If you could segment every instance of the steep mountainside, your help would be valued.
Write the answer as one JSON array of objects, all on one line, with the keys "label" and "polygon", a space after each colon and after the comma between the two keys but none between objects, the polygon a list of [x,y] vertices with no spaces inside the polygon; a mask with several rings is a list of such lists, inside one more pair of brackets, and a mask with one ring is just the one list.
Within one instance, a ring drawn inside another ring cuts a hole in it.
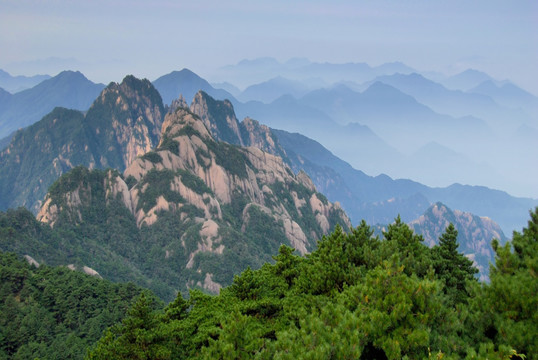
[{"label": "steep mountainside", "polygon": [[85,115],[78,111],[56,108],[40,121],[25,129],[18,131],[12,139],[10,145],[0,153],[0,209],[21,206],[37,211],[48,188],[61,174],[78,165],[83,165],[93,168],[112,167],[123,170],[138,156],[148,151],[158,144],[164,111],[161,99],[158,93],[147,80],[140,80],[128,75],[121,84],[111,83],[99,96]]},{"label": "steep mountainside", "polygon": [[[57,267],[42,266],[29,257],[25,260],[12,254],[0,251],[0,271],[2,283],[0,314],[0,359],[83,359],[88,347],[93,345],[102,335],[103,331],[125,317],[128,309],[136,297],[142,293],[142,289],[132,284],[115,284],[105,280],[83,274],[67,266]],[[154,299],[148,294],[149,299]]]},{"label": "steep mountainside", "polygon": [[81,72],[65,71],[52,78],[46,80],[31,88],[12,95],[8,100],[4,102],[0,108],[0,138],[4,137],[16,130],[30,125],[38,121],[56,107],[64,107],[83,111],[87,110],[105,86],[102,84],[96,84],[87,79]]},{"label": "steep mountainside", "polygon": [[[258,147],[284,158],[295,172],[305,171],[313,181],[317,188],[334,201],[340,201],[356,225],[363,218],[371,224],[390,224],[399,213],[406,223],[418,218],[423,219],[432,213],[431,205],[440,199],[444,199],[464,209],[472,208],[479,210],[478,214],[494,215],[505,221],[505,225],[516,219],[510,212],[522,214],[532,207],[532,200],[513,198],[504,193],[484,188],[465,186],[454,186],[442,189],[433,189],[409,180],[394,180],[386,176],[371,177],[355,169],[329,152],[318,143],[299,134],[292,134],[279,130],[273,130],[249,118],[238,124],[233,112],[232,105],[228,102],[216,101],[201,91],[194,97],[192,109],[202,118],[206,120],[213,130],[213,135],[218,138],[225,134],[228,142]],[[443,217],[443,222],[436,222],[437,232],[431,232],[433,219],[428,220],[423,227],[417,225],[416,231],[425,235],[428,245],[433,246],[450,221],[453,222],[460,233],[460,242],[464,245],[461,250],[475,258],[482,275],[487,276],[488,262],[494,261],[490,244],[494,237],[504,243],[507,239],[499,226],[491,220],[457,210],[453,211],[444,206],[444,214],[453,214]],[[425,234],[427,229],[431,234]]]},{"label": "steep mountainside", "polygon": [[[158,147],[135,160],[125,171],[123,177],[113,171],[94,173],[80,167],[62,177],[51,189],[37,218],[57,229],[71,229],[76,233],[82,228],[88,238],[101,239],[107,250],[100,253],[113,252],[137,269],[144,278],[151,279],[150,287],[163,297],[168,299],[176,291],[198,286],[211,291],[218,291],[223,284],[229,284],[236,273],[247,266],[258,267],[270,259],[282,243],[292,246],[302,254],[312,250],[320,239],[338,224],[348,229],[351,224],[341,208],[328,202],[325,196],[317,192],[312,182],[304,172],[295,175],[281,158],[254,147],[240,147],[215,140],[201,118],[186,108],[178,107],[167,114],[163,126],[163,136]],[[87,257],[83,261],[105,277],[109,276],[110,269],[101,269],[96,262],[102,261],[99,254],[94,257]],[[122,234],[132,234],[120,240],[114,239],[118,231]],[[121,214],[121,220],[111,219],[110,212]],[[116,225],[114,230],[109,228],[111,220]]]},{"label": "steep mountainside", "polygon": [[494,254],[491,244],[492,239],[496,239],[505,244],[507,239],[498,225],[490,219],[486,217],[481,217],[465,212],[450,209],[441,203],[437,203],[428,208],[425,214],[409,223],[410,227],[418,234],[422,235],[426,244],[431,247],[439,243],[439,238],[445,231],[450,222],[453,224],[458,232],[458,242],[460,245],[458,250],[474,261],[476,267],[479,269],[481,278],[485,280],[489,271],[489,263],[494,263]]},{"label": "steep mountainside", "polygon": [[373,177],[353,168],[347,163],[334,155],[320,144],[299,134],[293,134],[278,130],[272,130],[289,159],[294,169],[304,168],[313,180],[317,188],[324,192],[331,201],[339,201],[355,224],[363,218],[370,224],[391,222],[398,213],[404,221],[410,221],[421,215],[430,205],[440,201],[451,208],[491,218],[500,225],[504,232],[508,234],[525,226],[525,217],[531,209],[538,205],[538,199],[512,197],[505,192],[481,186],[473,186],[457,184],[442,188],[432,188],[411,180],[393,179],[385,175],[380,175]]},{"label": "steep mountainside", "polygon": [[215,138],[239,145],[254,146],[281,157],[296,172],[302,170],[306,171],[318,190],[327,195],[331,201],[340,202],[355,224],[366,218],[369,224],[390,223],[399,213],[404,221],[410,221],[422,215],[430,205],[440,201],[452,208],[490,218],[497,222],[507,234],[520,229],[525,225],[525,219],[529,210],[538,205],[538,200],[513,197],[504,192],[483,187],[456,184],[443,188],[432,188],[411,180],[393,179],[386,175],[370,176],[354,168],[333,154],[317,142],[300,134],[271,129],[249,118],[238,123],[231,103],[227,101],[216,101],[203,91],[194,96],[193,111],[204,120]]}]

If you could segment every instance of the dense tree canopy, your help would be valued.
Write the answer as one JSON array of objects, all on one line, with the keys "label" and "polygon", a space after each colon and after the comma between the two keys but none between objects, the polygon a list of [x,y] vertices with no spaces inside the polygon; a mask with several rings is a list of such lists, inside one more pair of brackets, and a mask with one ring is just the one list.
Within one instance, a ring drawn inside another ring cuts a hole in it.
[{"label": "dense tree canopy", "polygon": [[0,359],[82,359],[88,347],[99,339],[105,329],[121,320],[126,314],[135,297],[141,293],[142,289],[132,284],[117,284],[62,267],[50,267],[42,265],[38,269],[12,253],[0,252]]},{"label": "dense tree canopy", "polygon": [[538,318],[535,310],[538,304],[538,209],[532,213],[528,228],[514,235],[513,241],[503,246],[494,241],[496,264],[492,265],[491,283],[480,284],[474,277],[476,270],[464,256],[457,252],[457,231],[450,225],[436,247],[430,249],[399,219],[386,230],[382,239],[373,236],[373,232],[364,222],[347,234],[340,227],[320,242],[317,250],[305,258],[293,254],[293,249],[282,245],[272,264],[266,264],[258,270],[248,268],[216,297],[192,290],[188,301],[180,296],[162,311],[153,311],[144,297],[140,298],[123,322],[110,329],[89,354],[88,359],[179,359],[196,358],[219,359],[301,359],[495,359],[538,358]]}]

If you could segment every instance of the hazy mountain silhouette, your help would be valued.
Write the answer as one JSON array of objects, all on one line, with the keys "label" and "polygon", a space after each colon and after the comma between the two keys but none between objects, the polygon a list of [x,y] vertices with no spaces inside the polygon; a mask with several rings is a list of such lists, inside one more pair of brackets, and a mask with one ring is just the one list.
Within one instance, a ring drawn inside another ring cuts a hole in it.
[{"label": "hazy mountain silhouette", "polygon": [[216,89],[210,85],[207,81],[203,79],[193,72],[187,69],[184,69],[180,71],[174,71],[168,74],[164,75],[153,81],[153,84],[160,94],[163,100],[164,104],[168,105],[182,94],[186,101],[190,103],[197,92],[201,90],[218,99],[231,99],[234,97],[228,92],[221,89]]},{"label": "hazy mountain silhouette", "polygon": [[470,93],[476,93],[485,95],[490,97],[503,106],[518,108],[523,108],[534,112],[538,110],[538,98],[532,94],[511,83],[508,82],[498,86],[493,80],[486,80],[468,91]]},{"label": "hazy mountain silhouette", "polygon": [[493,80],[489,75],[481,71],[473,69],[468,69],[464,71],[449,77],[441,81],[443,85],[450,89],[455,90],[461,90],[465,91],[477,86],[481,83],[488,80]]},{"label": "hazy mountain silhouette", "polygon": [[45,80],[46,80],[52,77],[49,75],[45,75],[23,76],[21,75],[17,76],[13,76],[4,70],[0,69],[0,87],[9,92],[13,94],[20,91],[31,88]]},{"label": "hazy mountain silhouette", "polygon": [[78,110],[87,110],[105,86],[102,84],[96,84],[87,79],[82,73],[71,71],[63,71],[57,75],[40,83],[34,87],[12,95],[7,100],[3,100],[3,105],[0,109],[0,138],[7,136],[17,129],[25,127],[36,122],[56,107],[63,107]]},{"label": "hazy mountain silhouette", "polygon": [[254,100],[269,103],[284,95],[291,95],[296,98],[304,95],[310,90],[306,85],[299,81],[290,80],[280,76],[279,76],[267,81],[247,87],[238,97],[238,99],[244,102]]},{"label": "hazy mountain silhouette", "polygon": [[383,64],[373,67],[365,63],[341,63],[341,64],[325,62],[326,63],[312,62],[304,58],[294,58],[282,63],[273,58],[267,57],[250,60],[243,60],[234,65],[224,66],[214,73],[212,77],[217,82],[233,80],[236,84],[244,87],[263,82],[275,77],[280,76],[294,80],[303,80],[311,78],[318,78],[329,84],[345,80],[350,81],[363,82],[371,80],[377,76],[396,73],[409,73],[415,70],[400,62],[395,62]]}]

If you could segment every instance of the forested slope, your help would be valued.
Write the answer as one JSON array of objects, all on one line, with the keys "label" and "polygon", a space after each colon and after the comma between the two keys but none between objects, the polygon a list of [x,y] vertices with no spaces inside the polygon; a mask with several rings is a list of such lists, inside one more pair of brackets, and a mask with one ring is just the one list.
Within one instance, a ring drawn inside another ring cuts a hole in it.
[{"label": "forested slope", "polygon": [[267,264],[257,271],[247,269],[217,296],[206,295],[198,291],[192,291],[188,300],[179,297],[162,311],[154,312],[146,298],[140,298],[122,324],[112,327],[91,352],[87,359],[124,359],[131,358],[176,359],[198,358],[211,359],[403,359],[538,359],[538,321],[535,310],[538,305],[538,208],[532,214],[527,227],[520,233],[515,233],[513,241],[502,247],[493,241],[497,264],[491,266],[491,284],[477,282],[473,276],[476,270],[466,258],[457,251],[457,232],[451,224],[441,237],[439,245],[430,249],[399,219],[384,232],[382,240],[372,236],[373,231],[363,222],[348,234],[339,228],[320,242],[317,250],[305,258],[293,254],[293,249],[282,245],[273,265]]},{"label": "forested slope", "polygon": [[[102,335],[103,331],[123,318],[136,297],[142,293],[142,289],[132,284],[116,284],[72,270],[67,267],[31,266],[23,259],[12,253],[0,252],[0,359],[82,359],[88,347],[96,342]],[[153,305],[157,299],[148,292],[147,297]]]}]

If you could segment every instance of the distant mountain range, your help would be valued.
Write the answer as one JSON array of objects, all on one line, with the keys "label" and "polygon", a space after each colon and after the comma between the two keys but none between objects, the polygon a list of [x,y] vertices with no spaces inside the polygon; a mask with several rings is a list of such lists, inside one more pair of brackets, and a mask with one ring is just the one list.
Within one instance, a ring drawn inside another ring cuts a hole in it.
[{"label": "distant mountain range", "polygon": [[[435,74],[435,82],[414,70],[400,66],[370,67],[365,64],[314,64],[304,59],[282,63],[270,58],[247,61],[222,69],[229,74],[227,81],[243,81],[241,75],[252,75],[249,88],[266,89],[259,96],[266,101],[233,102],[239,117],[251,116],[273,127],[292,132],[299,132],[313,138],[354,166],[370,174],[386,173],[394,177],[410,177],[433,186],[445,186],[453,182],[484,185],[523,195],[538,197],[535,179],[538,175],[535,167],[529,166],[538,156],[538,149],[529,137],[522,136],[522,128],[531,133],[538,131],[538,108],[533,95],[506,81],[498,81],[476,70],[469,70],[448,78]],[[364,157],[361,137],[357,136],[355,141],[349,141],[333,126],[335,122],[345,125],[352,122],[367,125],[379,140]],[[443,169],[435,157],[424,156],[427,145],[434,142],[446,150],[445,154],[457,154],[463,162],[451,162]],[[316,89],[304,95],[297,92],[301,82],[306,87],[313,83],[318,84]],[[384,152],[387,144],[401,154],[397,156],[375,156]],[[442,170],[436,178],[427,170],[432,167]],[[242,93],[234,92],[235,99],[241,99]],[[382,91],[379,83],[390,86]],[[273,84],[273,78],[280,79],[279,84]],[[269,103],[278,93],[281,97]],[[259,80],[259,74],[263,74],[267,77]],[[398,99],[394,88],[400,92]],[[377,94],[369,99],[367,94]],[[219,72],[214,79],[221,79]],[[472,166],[476,171],[467,171]],[[291,88],[284,88],[287,82]],[[376,88],[369,89],[377,82]],[[332,128],[329,135],[326,130]],[[444,128],[437,127],[444,123]]]},{"label": "distant mountain range", "polygon": [[[363,175],[379,172],[379,168],[374,168],[374,164],[380,164],[408,178],[420,178],[421,170],[434,181],[436,177],[440,179],[456,179],[461,169],[467,169],[462,176],[492,177],[496,180],[500,178],[496,169],[483,162],[472,161],[465,153],[456,151],[442,143],[429,140],[412,155],[405,155],[381,138],[367,126],[355,123],[346,125],[338,124],[327,113],[333,114],[337,112],[350,114],[362,112],[361,118],[378,115],[394,127],[398,126],[397,117],[403,118],[400,122],[408,125],[401,128],[402,135],[411,128],[413,120],[417,123],[415,131],[427,141],[424,123],[433,119],[449,123],[458,120],[448,116],[437,114],[405,93],[381,82],[374,83],[361,92],[355,91],[344,85],[339,85],[332,88],[310,92],[298,99],[290,95],[284,95],[269,104],[252,101],[241,103],[228,92],[215,89],[207,82],[185,68],[161,77],[154,82],[157,89],[171,99],[181,94],[187,99],[194,99],[196,87],[201,86],[218,99],[229,98],[240,117],[248,115],[275,128],[286,129],[289,133],[300,132],[331,148],[336,155],[345,159],[353,159],[352,166],[364,171]],[[342,190],[339,201],[346,198],[343,194],[357,193],[359,198],[351,197],[342,202],[354,220],[366,217],[372,222],[386,222],[397,210],[410,220],[427,208],[433,202],[441,200],[453,208],[485,215],[492,214],[485,206],[464,204],[450,199],[452,192],[448,191],[443,195],[443,191],[433,192],[411,186],[412,190],[400,191],[401,187],[390,184],[381,186],[380,196],[370,196],[371,189],[361,191],[358,186],[346,185],[348,190]],[[526,219],[526,213],[535,201],[522,199],[507,207],[513,210],[520,206],[523,211],[517,210],[514,216],[497,208],[498,213],[493,216],[507,232],[520,227],[524,224],[516,219]],[[454,137],[469,137],[469,142],[484,123],[471,119],[480,127],[461,132],[461,126],[471,126],[466,124],[455,126]],[[312,177],[319,188],[328,193],[337,193],[341,190],[330,189],[315,179],[323,179],[332,183],[322,172],[313,169],[318,175]],[[533,131],[520,133],[521,143],[533,141],[524,135]],[[338,174],[340,170],[322,165],[334,174]],[[414,143],[408,134],[401,138]],[[395,109],[386,109],[386,104],[394,104]],[[411,203],[421,204],[418,212]],[[340,175],[340,184],[345,183],[345,176]],[[406,112],[412,118],[410,123],[405,117]],[[389,177],[379,176],[372,179],[381,180]],[[531,185],[533,177],[524,177]],[[43,186],[40,195],[47,189]],[[463,185],[462,189],[473,189]],[[397,199],[392,202],[386,202],[392,198]],[[314,160],[311,165],[318,165]],[[269,118],[275,121],[265,121]],[[435,172],[427,170],[434,168]]]},{"label": "distant mountain range", "polygon": [[[2,199],[12,193],[37,197],[37,190],[49,189],[37,217],[52,227],[46,238],[24,237],[15,250],[29,255],[40,263],[57,263],[63,259],[81,267],[87,266],[109,279],[136,282],[152,289],[165,299],[171,299],[176,291],[196,287],[215,292],[233,279],[233,275],[247,266],[259,267],[275,253],[281,243],[289,244],[303,254],[315,248],[315,241],[339,224],[348,229],[351,224],[339,205],[333,204],[314,187],[317,182],[333,198],[342,196],[344,207],[358,206],[358,210],[384,220],[400,207],[410,219],[419,219],[417,230],[424,231],[430,244],[453,212],[445,210],[446,216],[428,217],[428,192],[434,190],[408,180],[395,181],[385,176],[373,178],[353,168],[304,135],[275,131],[249,118],[238,122],[231,102],[215,100],[204,92],[197,92],[189,108],[182,98],[171,103],[163,122],[162,99],[149,81],[127,76],[121,84],[112,83],[104,89],[86,114],[77,111],[58,108],[34,125],[17,133],[10,145],[0,156],[2,168],[8,170],[1,183]],[[502,231],[491,222],[483,221],[474,222],[472,228],[460,221],[463,247],[480,264],[487,262],[491,254],[481,254],[493,235],[505,240]],[[90,170],[77,164],[95,168],[113,167],[126,170],[122,174],[117,170]],[[49,187],[47,183],[64,172],[63,176]],[[478,196],[471,187],[462,191]],[[23,210],[18,210],[20,218],[28,218]],[[386,198],[405,194],[406,198]],[[160,123],[163,131],[155,132]],[[502,206],[510,205],[511,197]]]},{"label": "distant mountain range", "polygon": [[237,85],[246,87],[258,83],[280,76],[293,80],[297,80],[304,81],[310,79],[320,79],[329,84],[341,81],[345,79],[349,81],[362,82],[368,81],[380,75],[398,73],[410,73],[416,71],[401,62],[386,63],[378,66],[371,66],[365,63],[347,63],[337,64],[325,62],[326,63],[313,62],[304,58],[294,58],[282,63],[273,58],[267,57],[248,60],[243,60],[235,65],[224,66],[213,73],[212,77],[216,82],[227,81],[232,81]]}]

